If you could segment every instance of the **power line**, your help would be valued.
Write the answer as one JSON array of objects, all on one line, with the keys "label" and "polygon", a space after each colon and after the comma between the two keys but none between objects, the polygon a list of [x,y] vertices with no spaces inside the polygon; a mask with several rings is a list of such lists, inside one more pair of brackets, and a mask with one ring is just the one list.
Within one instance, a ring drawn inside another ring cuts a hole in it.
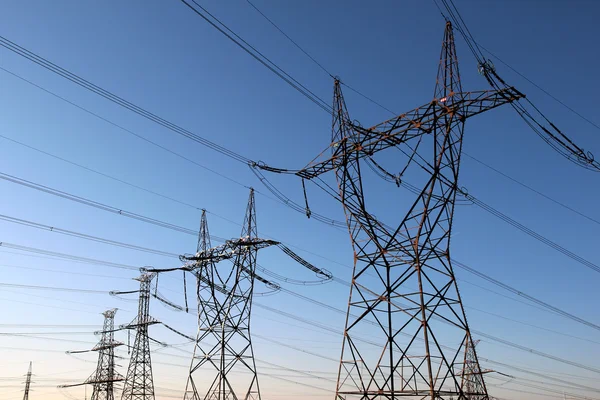
[{"label": "power line", "polygon": [[[17,303],[24,304],[33,305],[37,307],[51,308],[65,311],[65,310],[69,311],[73,311],[96,315],[97,313],[89,310],[89,306],[88,309],[79,309],[71,308],[67,307],[55,306],[45,303],[36,303],[19,300],[12,298],[0,298],[0,300]],[[48,297],[32,295],[28,295],[30,296],[44,298],[49,299]],[[65,301],[67,300],[53,299],[60,301]]]},{"label": "power line", "polygon": [[[557,394],[563,396],[567,395],[571,398],[586,400],[597,400],[597,398],[593,398],[586,396],[573,393],[565,392],[567,391],[561,390],[551,389],[546,386],[540,386],[529,383],[514,382],[515,384],[526,387],[541,390],[545,392]],[[505,389],[519,391],[518,389],[509,389],[507,388]],[[548,396],[545,393],[544,396]]]},{"label": "power line", "polygon": [[[525,369],[502,363],[495,363],[507,368],[511,368],[521,372],[531,374],[555,382],[560,382],[571,387],[597,392],[599,389],[594,388],[563,380],[530,371]],[[264,340],[297,351],[334,362],[337,362],[337,359],[326,357],[321,354],[305,350],[289,344],[272,340],[263,336],[257,336]],[[267,362],[263,360],[256,360],[269,365],[276,365],[280,369],[284,369],[305,375],[314,378],[325,380],[328,379],[319,376],[315,376],[313,372],[299,370]],[[514,379],[533,382],[534,380],[520,377],[510,376]],[[189,352],[172,346],[166,345],[168,347],[176,349],[184,353],[189,354]],[[179,358],[184,358],[186,357],[177,356],[172,354],[162,353],[166,355]],[[489,362],[494,362],[490,360],[482,359]],[[541,381],[534,381],[539,383]]]},{"label": "power line", "polygon": [[320,63],[306,51],[295,41],[288,35],[276,24],[268,17],[255,5],[249,0],[247,0],[248,4],[262,16],[292,43],[303,53],[319,67],[330,77],[334,79],[334,75],[330,72]]},{"label": "power line", "polygon": [[0,135],[1,138],[45,155],[59,160],[82,169],[129,186],[146,192],[171,201],[194,209],[200,211],[200,208],[191,204],[157,192],[123,180],[99,171],[74,162],[50,153],[3,135]]},{"label": "power line", "polygon": [[95,290],[87,289],[69,288],[49,286],[41,286],[20,284],[8,283],[4,283],[0,282],[0,287],[4,287],[24,289],[43,290],[57,291],[68,292],[85,293],[90,294],[108,294],[108,291]]},{"label": "power line", "polygon": [[[557,386],[563,388],[565,384],[573,388],[589,391],[596,393],[600,393],[600,389],[592,387],[571,382],[566,382],[556,378],[553,378],[553,382],[543,382],[543,381],[526,378],[519,377],[518,379],[524,381],[543,384],[551,386]],[[558,385],[557,382],[563,383]]]},{"label": "power line", "polygon": [[[328,70],[317,60],[312,56],[274,22],[263,12],[254,4],[249,0],[246,1],[266,20],[272,25],[284,36],[296,47],[303,53],[314,63],[320,68],[330,77],[335,79],[336,77]],[[357,94],[369,101],[386,110],[393,114],[395,113],[381,104],[364,94],[345,83],[340,80],[340,83]]]},{"label": "power line", "polygon": [[[299,49],[326,73],[330,76],[333,76],[328,70],[305,50],[257,7],[249,0],[246,1],[272,25],[291,42]],[[582,216],[594,222],[599,223],[600,222],[581,213],[562,203],[557,201],[546,195],[524,184],[494,168],[471,156],[464,154],[466,155],[474,160],[499,173],[524,187],[529,189],[549,200]],[[529,234],[533,233],[538,240],[542,239],[543,242],[547,244],[549,243],[560,251],[579,262],[595,270],[598,270],[596,265],[587,261],[580,257],[530,230],[528,228],[525,232]],[[466,32],[459,25],[459,29],[462,35],[466,37],[467,35],[474,41],[473,37],[467,26],[464,22],[453,2],[450,2],[456,13],[453,17],[457,18],[463,25]],[[487,211],[494,212],[493,214],[510,223],[514,226],[513,222],[516,222],[505,215],[500,213],[483,202],[478,201],[479,205],[483,205],[486,207],[482,207]],[[354,89],[346,85],[350,89],[382,108],[393,114],[396,114],[389,109]],[[476,47],[472,48],[472,49],[477,58],[483,57],[481,51]],[[449,11],[452,13],[452,9],[448,5],[447,1],[443,1]],[[600,128],[584,117],[577,113],[579,115],[598,128]],[[545,306],[546,303],[538,303],[537,298],[535,303]],[[567,107],[564,103],[552,96],[556,100]],[[470,40],[466,40],[467,44],[471,45]],[[526,228],[522,225],[517,223],[519,227]],[[498,58],[486,49],[483,48],[495,57]],[[543,89],[536,85],[541,91]],[[529,81],[524,75],[523,77]],[[576,113],[575,111],[569,108],[572,111]],[[434,1],[438,7],[437,2]],[[535,85],[531,80],[530,82]],[[509,66],[509,68],[514,69]]]},{"label": "power line", "polygon": [[67,328],[99,328],[102,326],[100,325],[70,324],[0,324],[0,328],[56,328],[60,329]]},{"label": "power line", "polygon": [[[74,199],[79,202],[121,215],[132,216],[136,219],[163,227],[173,229],[196,236],[198,234],[193,230],[178,226],[162,221],[142,216],[138,214],[128,212],[109,206],[53,189],[14,177],[8,176],[10,181],[17,183],[23,182],[27,186],[35,189],[39,188],[45,192],[52,194],[56,193],[61,197],[68,199]],[[71,231],[68,231],[57,228],[57,232],[68,232],[69,235],[76,236],[106,243],[143,251],[150,251],[156,253],[156,251],[138,246],[96,237]],[[595,265],[559,246],[554,244],[567,255],[577,260],[581,259],[592,267]],[[468,197],[475,200],[477,204],[497,215],[498,211],[471,196]],[[51,230],[54,228],[35,223],[31,221],[19,220],[30,226],[38,227],[42,226],[46,229]],[[561,315],[568,316],[570,319],[577,318],[567,313],[560,312]],[[169,253],[158,251],[164,255],[175,256],[175,253]],[[586,321],[586,325],[597,328],[597,325],[590,323]],[[518,227],[522,225],[513,220],[508,219]],[[13,218],[0,215],[1,219]],[[0,178],[4,179],[5,174],[0,173]],[[502,219],[509,218],[500,213]],[[578,322],[585,321],[581,319],[574,319]],[[537,305],[544,302],[536,301]],[[500,286],[506,289],[508,285]],[[534,234],[537,235],[534,231],[528,230]],[[505,285],[499,282],[498,282],[499,285]],[[473,269],[473,273],[478,272]],[[225,239],[217,238],[223,241]]]},{"label": "power line", "polygon": [[[0,66],[0,70],[1,70],[26,83],[37,88],[42,91],[72,106],[125,132],[158,148],[214,174],[232,182],[242,187],[249,189],[249,186],[245,185],[234,179],[197,162],[158,143],[146,138],[145,137],[90,110],[69,100],[64,97],[25,78],[12,71]],[[58,159],[61,158],[28,145],[22,144],[35,150],[49,155]],[[9,138],[5,138],[16,143],[21,143]],[[276,200],[261,193],[264,196],[274,201]],[[66,161],[72,164],[76,164],[70,161]]]},{"label": "power line", "polygon": [[[523,351],[566,364],[594,372],[600,372],[598,369],[565,359],[546,353],[537,350],[529,347],[523,346],[511,341],[479,331],[471,329],[471,332],[491,340]],[[311,299],[289,290],[285,290],[286,293],[294,295],[294,296],[339,313],[346,314],[346,312],[313,299]],[[257,303],[257,305],[262,308],[268,308]],[[442,318],[440,322],[446,322]]]},{"label": "power line", "polygon": [[[594,271],[600,273],[600,266],[592,262],[569,250],[555,242],[533,230],[475,197],[466,191],[462,189],[457,192],[473,203],[487,212],[530,236],[531,237],[561,253]],[[399,185],[416,194],[421,190],[406,181],[404,181]]]},{"label": "power line", "polygon": [[578,317],[527,294],[516,289],[489,276],[454,259],[452,259],[453,264],[485,280],[510,292],[526,299],[545,308],[550,310],[555,313],[579,323],[600,331],[600,326]]},{"label": "power line", "polygon": [[[108,275],[94,274],[85,273],[72,271],[51,269],[47,268],[38,268],[20,265],[16,265],[0,264],[0,267],[21,269],[24,270],[42,271],[56,273],[61,274],[78,275],[83,276],[98,277],[116,279],[124,279],[129,280],[130,278],[112,275]],[[14,252],[14,254],[25,255],[23,254]]]},{"label": "power line", "polygon": [[[287,345],[280,342],[276,342],[279,344],[280,344],[285,346]],[[304,322],[306,321],[302,320],[300,321]],[[293,346],[290,348],[292,348],[297,349],[293,347]],[[505,364],[503,364],[506,366],[509,366]],[[524,372],[528,372],[530,371],[526,371]],[[571,384],[570,382],[567,384]],[[291,346],[286,346],[288,347],[289,347]],[[338,360],[333,360],[336,361]]]},{"label": "power line", "polygon": [[54,257],[61,258],[73,261],[91,264],[102,265],[116,268],[139,271],[139,267],[131,265],[111,262],[97,259],[78,256],[46,250],[4,242],[0,242],[0,247],[10,248],[16,250],[51,256]]},{"label": "power line", "polygon": [[[91,168],[85,166],[71,161],[35,147],[5,136],[0,135],[0,137],[29,149],[57,159],[77,167],[124,184],[157,196],[171,201],[175,203],[189,207],[195,210],[203,210],[205,209],[194,205],[157,192],[143,187],[133,183],[125,181],[121,179]],[[304,214],[304,210],[298,210],[288,202],[272,198],[260,192],[256,192],[275,202],[278,202]],[[215,171],[209,170],[243,187],[250,188]],[[229,222],[233,222],[230,220],[217,214],[207,211],[209,213]],[[322,218],[327,225],[333,224],[332,220]],[[215,240],[219,241],[223,241],[223,238],[214,237]],[[181,156],[186,160],[192,162],[194,161]],[[318,220],[320,215],[315,214]],[[168,151],[168,149],[162,148]],[[204,166],[197,164],[202,167]],[[239,226],[236,222],[235,224]]]},{"label": "power line", "polygon": [[[233,31],[222,22],[194,0],[191,1],[202,11],[200,11],[185,0],[181,0],[186,6],[216,29],[243,50],[268,69],[293,88],[306,97],[326,112],[330,114],[332,110],[330,105],[299,82],[281,68],[267,57]],[[209,19],[212,18],[216,23]]]},{"label": "power line", "polygon": [[[287,289],[282,289],[287,293],[299,298],[327,308],[334,311],[340,312],[345,314],[345,312],[334,307],[299,294]],[[13,287],[39,289],[65,291],[75,291],[78,289],[61,288],[25,285],[12,285]],[[482,332],[476,332],[480,335],[513,347],[520,346],[516,348],[524,349],[524,347],[484,333]],[[554,307],[552,307],[552,310],[564,316],[570,316],[571,320],[575,318],[576,322],[585,322],[586,325],[594,327],[595,325],[571,315]],[[91,291],[82,289],[82,293],[107,293],[104,291]],[[535,303],[547,306],[546,308],[551,307],[545,303],[535,299]],[[22,246],[8,245],[9,247],[22,249]],[[542,354],[543,357],[548,355],[529,349],[536,354]],[[496,282],[506,289],[508,286],[496,281],[492,282]],[[335,280],[347,286],[347,283],[338,279]],[[464,265],[455,261],[459,266],[469,268]],[[61,253],[52,253],[52,255],[60,254],[62,256],[67,256]],[[9,284],[0,284],[0,286],[12,286]],[[526,296],[530,301],[534,297]],[[478,273],[477,276],[483,276],[483,274]],[[467,269],[469,272],[473,272],[471,270]],[[75,256],[68,256],[69,257],[71,258]],[[46,250],[44,253],[48,253]],[[107,262],[103,262],[104,265]]]},{"label": "power line", "polygon": [[[539,329],[558,334],[589,342],[596,344],[600,344],[600,342],[590,340],[567,334],[527,323],[478,309],[473,307],[465,306],[465,308],[471,309],[491,315],[496,317]],[[335,312],[345,315],[346,311],[340,309],[335,307],[287,289],[281,287],[281,291],[301,299],[328,309]],[[546,304],[548,304],[536,299],[536,304],[544,306],[546,310],[557,313],[558,308],[545,306]],[[338,278],[333,277],[333,281],[349,288],[350,283]],[[571,315],[561,310],[560,316]],[[593,326],[596,326],[588,321],[586,321]],[[459,266],[465,266],[461,262]],[[581,322],[577,319],[575,319],[576,322]],[[566,317],[572,320],[574,319],[570,317]],[[472,271],[468,270],[466,271],[470,272]],[[532,298],[534,297],[529,296],[528,297]]]},{"label": "power line", "polygon": [[[600,273],[600,267],[580,257],[559,245],[540,235],[477,199],[476,204],[501,219],[537,239],[579,262]],[[472,35],[453,2],[442,0],[447,10],[458,23],[458,29],[465,38],[465,41],[470,45],[473,52],[478,59],[483,59],[483,55],[479,49],[470,43],[474,40]],[[553,202],[574,212],[594,222],[600,224],[600,222],[581,213],[520,182],[472,157],[467,154],[467,156],[521,185]],[[320,63],[311,56],[290,37],[278,26],[272,21],[249,0],[246,1],[281,33],[312,60],[316,64],[326,71],[327,74],[331,75]],[[375,104],[393,114],[395,113],[372,99],[353,89],[348,86],[349,88]],[[464,28],[460,28],[461,23]],[[435,0],[434,3],[439,7]]]},{"label": "power line", "polygon": [[[304,375],[327,380],[327,378],[319,377],[315,375],[310,371],[303,371],[290,368],[276,364],[264,360],[260,360],[256,360],[269,365],[278,365],[279,368],[284,369],[291,371],[297,372]],[[284,376],[275,375],[267,373],[262,373],[261,375],[267,376],[275,378],[285,378],[283,379],[289,382],[296,383],[309,387],[313,387],[319,389],[318,387],[300,382],[292,381],[288,379]],[[180,349],[174,345],[164,344],[164,348],[169,348],[180,351],[191,356],[192,354],[191,352],[181,349]],[[188,366],[184,365],[175,364],[162,362],[157,362],[155,361],[152,363],[157,364],[171,366],[175,366],[183,368],[188,368]],[[188,360],[190,358],[168,353],[163,352],[159,353],[166,356]],[[170,389],[157,387],[157,389],[172,390],[177,390],[175,389]]]},{"label": "power line", "polygon": [[462,154],[476,162],[519,185],[560,206],[589,220],[597,224],[600,224],[600,221],[585,214],[557,200],[520,181],[497,169],[493,167],[481,160],[475,157],[468,154],[463,151]]},{"label": "power line", "polygon": [[[34,58],[40,60],[44,60],[44,59],[36,55],[17,45],[7,39],[0,37],[0,44],[4,45],[7,48],[23,56],[26,56],[15,49],[21,49],[19,50],[25,52],[25,54],[30,54],[32,57],[35,56]],[[391,111],[380,104],[379,104],[371,99],[368,100],[370,100],[381,107],[391,112]],[[27,57],[28,58],[35,62],[39,64],[40,63],[31,58]],[[285,35],[285,33],[275,25],[281,32]],[[58,68],[61,68],[51,63],[50,64]],[[551,199],[549,200],[551,200],[559,204],[561,204]],[[364,97],[368,98],[360,93],[358,94],[360,94]],[[258,11],[260,12],[261,11],[257,9],[257,11]],[[357,90],[350,88],[355,91]],[[15,46],[16,47],[11,47],[11,46]],[[246,161],[249,161],[247,158]],[[141,189],[144,190],[148,190],[146,189]],[[253,4],[249,2],[251,5]],[[69,71],[63,70],[67,72]],[[547,198],[549,197],[545,196],[543,197],[547,197]],[[10,74],[10,71],[6,71],[9,72]],[[109,93],[110,95],[110,92],[106,92]],[[586,218],[590,219],[589,217]],[[254,6],[253,6],[253,7],[257,8]],[[82,83],[77,83],[80,84]],[[41,63],[40,65],[42,65]],[[56,72],[55,70],[54,72]],[[87,82],[86,80],[85,82]],[[573,209],[572,211],[574,211]],[[581,214],[580,212],[579,214]],[[595,222],[597,222],[596,220]],[[461,19],[462,21],[462,18]],[[464,21],[463,22],[464,24]],[[466,25],[465,26],[466,28]],[[470,32],[469,33],[470,35]],[[472,36],[471,37],[472,39]],[[291,38],[290,39],[291,41]],[[292,41],[293,43],[293,40]]]},{"label": "power line", "polygon": [[[575,362],[548,354],[529,347],[523,346],[516,343],[481,332],[472,330],[474,333],[491,340],[526,352],[532,354],[555,361],[591,371],[595,372],[599,371],[596,368],[588,366]],[[299,321],[334,333],[341,334],[337,329],[330,328],[325,325],[277,309],[259,303],[255,303],[256,306]],[[285,291],[299,298],[334,311],[345,314],[345,311],[336,308],[316,300],[312,299],[289,290]],[[274,340],[266,338],[265,337],[257,336],[270,341]],[[305,352],[305,350],[299,350]]]},{"label": "power line", "polygon": [[[600,223],[600,222],[575,210],[572,208],[530,187],[473,157],[463,152],[468,157],[476,161],[500,174],[526,188],[557,204],[574,212],[596,223]],[[315,59],[295,41],[270,19],[257,7],[249,0],[247,2],[283,35],[306,55],[317,65],[323,69],[328,75],[332,76],[332,74],[327,70]],[[343,84],[348,88],[374,104],[394,115],[398,114],[369,97],[346,84]],[[600,127],[596,125],[570,108],[524,76],[519,73],[522,76],[541,90],[580,116],[593,125],[600,129]],[[468,28],[464,22],[464,21],[453,3],[452,6],[456,12],[458,17],[466,29],[468,31]],[[436,0],[434,2],[441,14],[443,14]],[[502,62],[504,62],[497,57],[482,46],[481,47]],[[449,11],[452,11],[447,3],[444,1],[446,6]],[[473,38],[469,31],[468,34],[472,40]],[[518,72],[505,63],[509,67],[518,73]],[[466,43],[471,43],[468,39]],[[464,36],[466,34],[461,31]],[[462,29],[459,25],[459,30]]]},{"label": "power line", "polygon": [[471,195],[467,193],[462,193],[466,198],[484,210],[535,239],[572,259],[594,271],[600,273],[600,266],[590,261],[567,249],[555,242],[542,235],[520,223],[514,219],[496,209]]},{"label": "power line", "polygon": [[[530,106],[544,120],[540,123],[526,107],[519,103],[513,102],[511,106],[531,129],[543,140],[558,153],[570,161],[586,169],[594,171],[600,170],[600,163],[596,162],[592,154],[578,146],[559,129],[535,106],[531,100],[525,98],[524,102]],[[454,23],[475,56],[478,62],[478,66],[490,85],[494,88],[500,90],[508,87],[505,81],[497,74],[495,69],[486,59],[470,31],[461,16],[453,1],[441,0]],[[543,126],[548,123],[549,127]]]},{"label": "power line", "polygon": [[101,96],[110,101],[135,113],[172,131],[237,161],[243,163],[248,164],[251,160],[235,152],[217,144],[171,122],[108,91],[40,56],[5,38],[0,35],[0,45],[11,51],[76,84],[88,90]]},{"label": "power line", "polygon": [[[533,230],[475,197],[469,193],[464,189],[459,189],[458,193],[474,204],[496,217],[527,234],[533,238],[562,253],[568,257],[593,270],[600,273],[600,266],[584,258]],[[407,189],[412,193],[419,195],[420,189],[406,181],[396,181],[394,175],[384,169],[372,160],[371,161],[376,165],[378,169],[372,168],[382,179],[396,184]]]},{"label": "power line", "polygon": [[512,341],[507,340],[488,334],[484,333],[480,331],[471,329],[471,331],[477,335],[494,341],[516,349],[548,359],[576,367],[582,369],[597,373],[600,373],[600,369],[559,357],[534,349],[530,347],[520,345]]},{"label": "power line", "polygon": [[[334,307],[299,294],[287,289],[282,289],[287,293],[299,298],[327,308],[334,311],[340,312],[345,314],[345,312]],[[554,307],[552,307],[536,299],[534,301],[538,304],[548,307],[561,315],[569,317],[578,322],[584,321],[586,325],[594,327],[595,325],[586,321],[582,320]],[[520,345],[480,332],[476,332],[480,335],[501,343],[516,347],[522,350],[526,348]],[[527,351],[543,356],[554,357],[528,348]],[[335,280],[347,286],[347,282],[342,281],[337,278]],[[508,286],[496,281],[492,281],[500,284],[505,290]],[[459,266],[469,268],[464,265],[455,261]],[[530,300],[535,298],[529,296],[525,296]],[[477,276],[485,276],[482,274],[478,273]],[[42,287],[45,289],[53,289],[46,287]],[[54,288],[56,290],[62,290],[59,288]],[[473,272],[469,269],[466,269],[470,272]],[[258,308],[262,306],[257,304]]]},{"label": "power line", "polygon": [[[518,344],[510,341],[495,337],[491,335],[472,330],[475,333],[486,338],[532,354],[555,361],[573,366],[594,372],[600,371],[595,368],[558,357],[524,346]],[[342,335],[340,331],[333,328],[330,328],[322,324],[314,322],[287,312],[281,311],[268,306],[266,306],[260,303],[255,303],[256,306],[299,321],[331,332]],[[326,308],[331,309],[332,307],[324,304]],[[321,303],[317,301],[312,302],[315,304]]]},{"label": "power line", "polygon": [[[113,207],[82,198],[63,192],[30,182],[21,180],[19,178],[8,176],[10,181],[17,183],[24,182],[26,186],[31,187],[35,189],[39,188],[44,191],[51,194],[57,193],[61,197],[72,199],[81,203],[91,205],[98,208],[118,214],[127,216],[131,215],[135,218],[145,222],[147,221],[156,225],[173,229],[172,227],[176,227],[176,230],[184,232],[196,236],[196,232],[186,228],[180,227],[161,221],[142,216],[138,214],[126,212]],[[77,235],[81,237],[92,237],[88,235],[78,234],[69,230],[71,235]],[[487,209],[495,210],[481,202],[480,203]],[[597,326],[586,321],[586,325],[593,327],[597,327]],[[568,316],[573,320],[573,316],[571,314],[566,313],[562,315]],[[106,239],[94,238],[102,240],[106,243],[110,243]],[[5,174],[0,173],[0,178],[5,178]],[[31,226],[35,226],[30,221],[26,221]],[[581,319],[576,320],[579,322],[585,321]],[[468,196],[472,199],[475,199],[471,196]],[[125,245],[131,247],[133,245]],[[112,244],[119,244],[116,242]],[[121,243],[122,246],[126,244]],[[574,254],[569,252],[567,254]]]},{"label": "power line", "polygon": [[592,340],[561,332],[536,325],[522,321],[517,320],[510,318],[497,314],[479,309],[474,307],[465,306],[465,308],[476,311],[509,321],[513,322],[545,331],[579,340],[595,344],[600,345],[600,342]]},{"label": "power line", "polygon": [[[495,172],[514,182],[523,187],[560,206],[585,218],[595,223],[600,224],[600,221],[580,212],[569,206],[541,192],[522,182],[495,168],[473,156],[469,154],[462,150],[462,154]],[[395,114],[385,107],[380,105],[384,109],[391,112],[393,114]],[[481,205],[486,203],[480,202]],[[507,217],[503,213],[502,216]],[[378,103],[374,102],[374,103],[379,105]]]},{"label": "power line", "polygon": [[551,98],[582,119],[594,127],[600,130],[600,126],[571,107],[533,81],[510,65],[501,59],[496,55],[482,45],[478,43],[478,46],[488,53],[507,67],[520,76],[535,87]]},{"label": "power line", "polygon": [[[0,214],[0,220],[2,220],[52,232],[60,233],[66,235],[96,242],[148,253],[161,255],[167,257],[179,259],[179,254],[144,247],[91,235],[47,225],[35,222],[12,217]],[[312,281],[302,281],[295,279],[289,278],[271,271],[257,264],[257,269],[279,280],[287,283],[304,285],[311,284],[322,284],[327,282],[326,280]],[[292,257],[295,260],[306,267],[303,260]],[[107,277],[107,276],[88,274],[80,274],[83,275],[98,276]],[[48,269],[38,269],[25,267],[25,269],[44,270]],[[60,271],[53,271],[56,272],[64,273]]]},{"label": "power line", "polygon": [[[314,321],[308,320],[286,312],[256,303],[257,306],[298,321],[313,326],[323,329],[329,332],[336,334],[341,337],[344,333],[334,328],[330,328]],[[557,380],[556,378],[537,373],[509,364],[499,362],[481,357],[479,357],[481,360],[508,368],[514,369],[518,371],[546,378],[553,381],[560,381],[569,385],[578,386],[578,384],[562,380]],[[291,345],[259,335],[255,335],[255,336],[272,343],[298,351],[307,354],[334,362],[338,362],[337,359],[332,358]]]},{"label": "power line", "polygon": [[135,245],[91,235],[81,233],[52,226],[46,225],[31,221],[0,214],[0,219],[9,222],[57,233],[105,244],[111,245],[128,249],[150,253],[167,257],[178,257],[178,254]]},{"label": "power line", "polygon": [[[56,98],[69,104],[109,124],[181,159],[212,173],[241,187],[248,189],[251,187],[220,172],[201,164],[194,160],[170,149],[114,122],[51,91],[19,75],[0,66],[1,70],[51,95]],[[173,201],[190,206],[197,210],[197,207],[146,188],[128,182],[63,158],[7,137],[1,136],[14,143],[22,145],[30,149],[79,167],[122,183]],[[299,206],[290,199],[280,193],[272,190],[267,186],[268,189],[273,192],[275,198],[257,190],[255,192],[272,201],[280,203],[289,208],[304,215],[305,209]],[[328,225],[345,226],[345,222],[337,221],[314,212],[312,213],[313,219]]]},{"label": "power line", "polygon": [[[130,212],[108,205],[65,192],[10,175],[6,174],[0,172],[0,179],[15,183],[27,187],[69,200],[105,211],[137,220],[190,235],[197,236],[197,232],[194,230],[148,217],[138,214]],[[225,238],[213,237],[216,241],[225,241]]]}]

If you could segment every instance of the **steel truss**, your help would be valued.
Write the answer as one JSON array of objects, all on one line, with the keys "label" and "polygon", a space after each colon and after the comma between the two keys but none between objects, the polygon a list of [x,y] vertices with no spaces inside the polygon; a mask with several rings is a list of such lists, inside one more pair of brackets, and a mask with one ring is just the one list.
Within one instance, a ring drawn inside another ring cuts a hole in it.
[{"label": "steel truss", "polygon": [[148,326],[159,323],[160,322],[149,315],[150,297],[150,287],[152,280],[156,274],[152,273],[146,273],[135,279],[140,282],[138,310],[138,314],[134,321],[128,325],[121,327],[127,329],[134,329],[136,333],[122,395],[122,400],[154,400],[155,396],[154,389],[150,347],[149,343]]},{"label": "steel truss", "polygon": [[101,314],[104,316],[103,330],[100,332],[101,340],[91,350],[79,351],[72,351],[69,353],[81,353],[89,351],[94,351],[98,352],[98,361],[96,370],[85,382],[71,385],[62,385],[58,388],[65,388],[90,384],[93,388],[92,395],[90,400],[114,400],[114,395],[115,383],[125,380],[115,369],[115,358],[114,349],[124,344],[114,340],[114,319],[117,309],[110,309]]},{"label": "steel truss", "polygon": [[[213,248],[211,246],[205,211],[202,216],[198,246],[196,255],[182,258],[186,263],[186,269],[194,272],[197,278],[198,312],[198,334],[186,389],[186,398],[196,400],[261,400],[260,391],[250,332],[250,318],[254,285],[257,253],[258,249],[279,244],[275,242],[258,238],[257,233],[254,191],[251,189],[240,239],[227,241],[225,245]],[[217,266],[217,262],[228,259],[234,262],[230,269]],[[209,382],[208,387],[202,388],[199,382]]]},{"label": "steel truss", "polygon": [[[329,171],[335,171],[336,177],[354,251],[354,268],[335,398],[348,400],[397,399],[406,397],[425,399],[489,399],[479,365],[450,259],[450,241],[465,119],[522,98],[522,94],[513,88],[475,92],[462,92],[452,28],[449,21],[446,25],[433,101],[370,128],[363,128],[353,123],[348,113],[339,81],[335,81],[334,91],[331,156],[323,161],[316,160],[295,174],[310,181]],[[397,227],[393,228],[381,222],[367,210],[361,168],[367,163],[373,163],[375,154],[390,147],[401,151],[409,159],[400,171],[416,166],[425,171],[422,186],[417,187],[416,196]],[[417,152],[424,139],[433,141],[430,161]],[[360,341],[361,334],[379,343],[379,349]]]}]

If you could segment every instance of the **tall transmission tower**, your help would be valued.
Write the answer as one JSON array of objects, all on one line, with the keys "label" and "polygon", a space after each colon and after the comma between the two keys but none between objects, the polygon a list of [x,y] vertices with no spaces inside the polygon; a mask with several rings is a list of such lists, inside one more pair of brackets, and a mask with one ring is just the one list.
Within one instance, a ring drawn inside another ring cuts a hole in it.
[{"label": "tall transmission tower", "polygon": [[96,370],[85,382],[77,384],[59,386],[59,388],[64,388],[91,384],[93,388],[91,400],[114,400],[114,393],[115,383],[124,379],[115,369],[115,358],[114,349],[124,344],[114,340],[114,319],[117,309],[110,309],[103,313],[104,318],[103,329],[101,332],[101,339],[96,346],[90,350],[78,351],[72,351],[69,353],[81,353],[90,351],[94,351],[98,352],[98,361]]},{"label": "tall transmission tower", "polygon": [[145,273],[134,280],[140,281],[138,313],[137,317],[128,325],[121,327],[127,329],[136,329],[136,334],[128,369],[122,394],[122,400],[154,400],[155,397],[153,379],[148,331],[148,326],[159,323],[160,322],[149,315],[150,297],[150,287],[152,279],[157,275],[154,273]]},{"label": "tall transmission tower", "polygon": [[[465,119],[524,97],[512,87],[495,90],[472,92],[462,92],[451,22],[447,22],[443,42],[433,100],[422,106],[367,129],[352,123],[343,97],[339,80],[335,81],[334,90],[331,157],[314,161],[298,172],[291,172],[306,180],[314,179],[329,171],[335,171],[338,189],[328,191],[343,204],[354,253],[354,267],[335,398],[342,400],[363,400],[413,398],[436,400],[443,399],[489,398],[485,385],[464,386],[468,368],[464,368],[467,360],[478,365],[475,349],[469,345],[472,340],[450,258],[450,241],[458,179]],[[379,220],[368,210],[363,182],[364,164],[383,177],[394,177],[395,182],[415,194],[397,226],[392,227]],[[400,151],[392,159],[401,163],[398,176],[392,174],[374,159],[379,152],[392,148]],[[366,333],[380,348],[360,342]],[[420,182],[416,185],[404,182],[407,173]],[[465,394],[466,387],[478,393]],[[417,152],[428,145],[425,155]]]},{"label": "tall transmission tower", "polygon": [[[261,398],[250,332],[250,320],[257,254],[258,249],[278,244],[277,242],[257,238],[256,215],[253,189],[251,189],[240,239],[227,241],[225,245],[214,248],[211,247],[205,211],[202,215],[197,252],[195,256],[181,258],[188,262],[188,270],[193,270],[197,278],[198,312],[198,334],[186,389],[186,398],[210,400],[260,400]],[[233,266],[229,268],[218,268],[217,262],[227,259],[233,260]],[[210,382],[207,389],[201,392],[198,378]]]},{"label": "tall transmission tower", "polygon": [[30,360],[30,362],[27,375],[26,374],[26,378],[25,387],[23,400],[28,400],[29,398],[29,394],[31,381],[32,371],[32,363]]}]

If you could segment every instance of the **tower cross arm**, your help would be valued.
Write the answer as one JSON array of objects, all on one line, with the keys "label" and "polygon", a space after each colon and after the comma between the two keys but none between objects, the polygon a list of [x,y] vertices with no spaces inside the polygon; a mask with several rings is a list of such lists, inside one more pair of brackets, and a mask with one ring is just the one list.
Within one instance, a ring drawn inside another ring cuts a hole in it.
[{"label": "tower cross arm", "polygon": [[186,263],[187,270],[193,270],[200,267],[203,263],[212,262],[218,262],[235,257],[239,252],[249,248],[257,250],[279,244],[277,241],[267,239],[243,237],[239,239],[234,239],[226,241],[223,245],[196,253],[195,255],[188,255],[180,256],[180,260]]},{"label": "tower cross arm", "polygon": [[354,137],[345,137],[329,146],[333,148],[333,155],[324,161],[315,161],[295,174],[306,179],[312,179],[322,174],[338,168],[345,162],[345,158],[351,153],[358,152],[358,158],[370,156],[379,151],[408,142],[413,139],[432,132],[438,120],[442,118],[456,117],[463,120],[495,108],[518,100],[525,97],[524,95],[512,87],[499,90],[493,90],[452,93],[445,97],[436,99],[415,109],[378,124],[369,128],[364,128],[353,124],[349,121],[344,121],[352,129],[348,130],[353,132]]},{"label": "tower cross arm", "polygon": [[85,382],[73,384],[65,384],[57,386],[59,388],[67,388],[81,386],[91,384],[96,384],[111,383],[120,382],[124,380],[125,379],[121,376],[116,376],[115,378],[111,379],[96,380],[96,379],[92,377],[88,378]]}]

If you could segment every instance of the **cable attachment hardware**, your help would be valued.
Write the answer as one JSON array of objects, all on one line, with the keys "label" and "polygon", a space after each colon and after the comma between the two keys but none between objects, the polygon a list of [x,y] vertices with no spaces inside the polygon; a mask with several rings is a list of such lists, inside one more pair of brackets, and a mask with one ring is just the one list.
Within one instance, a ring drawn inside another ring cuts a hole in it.
[{"label": "cable attachment hardware", "polygon": [[487,59],[485,59],[483,63],[479,63],[478,66],[478,70],[479,74],[484,75],[486,75],[491,71],[495,72],[496,70],[494,65],[491,60]]},{"label": "cable attachment hardware", "polygon": [[302,185],[305,203],[306,216],[310,219],[311,215],[311,211],[308,202],[304,178],[302,178],[301,181],[302,181]]}]

